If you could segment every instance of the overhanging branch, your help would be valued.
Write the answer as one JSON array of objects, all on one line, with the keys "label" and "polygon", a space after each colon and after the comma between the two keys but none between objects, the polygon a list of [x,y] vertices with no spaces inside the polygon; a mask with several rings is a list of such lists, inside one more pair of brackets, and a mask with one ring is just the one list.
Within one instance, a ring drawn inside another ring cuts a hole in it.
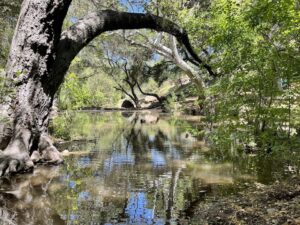
[{"label": "overhanging branch", "polygon": [[[164,18],[148,14],[131,13],[108,10],[103,10],[103,11],[91,13],[62,33],[60,42],[57,47],[57,56],[55,65],[53,71],[56,78],[54,82],[61,82],[65,73],[69,67],[71,62],[78,53],[84,47],[97,36],[107,31],[112,31],[122,29],[143,29],[143,28],[155,30],[159,32],[166,32],[176,37],[179,42],[183,44],[191,56],[198,62],[202,64],[202,62],[194,51],[189,41],[186,31],[174,23]],[[209,72],[213,76],[214,74],[209,66],[203,64],[203,65]]]}]

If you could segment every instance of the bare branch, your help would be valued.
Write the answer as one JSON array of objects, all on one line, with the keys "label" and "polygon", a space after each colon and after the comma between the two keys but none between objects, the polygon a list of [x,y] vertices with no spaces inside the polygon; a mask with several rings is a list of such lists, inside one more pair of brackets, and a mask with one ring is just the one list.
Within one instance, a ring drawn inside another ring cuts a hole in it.
[{"label": "bare branch", "polygon": [[170,35],[170,39],[172,50],[173,55],[177,65],[183,70],[184,70],[191,79],[202,88],[205,87],[205,84],[203,79],[199,79],[198,77],[198,73],[182,59],[179,54],[178,51],[175,38],[171,36]]},{"label": "bare branch", "polygon": [[144,95],[152,96],[155,97],[161,104],[162,100],[161,97],[154,93],[152,93],[144,92],[141,87],[138,81],[136,81],[137,85],[138,88],[140,92]]}]

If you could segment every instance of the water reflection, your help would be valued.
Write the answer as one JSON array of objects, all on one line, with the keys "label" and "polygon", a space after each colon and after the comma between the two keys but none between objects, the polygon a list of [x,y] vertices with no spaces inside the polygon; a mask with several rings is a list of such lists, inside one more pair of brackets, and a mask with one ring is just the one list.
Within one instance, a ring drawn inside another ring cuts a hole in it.
[{"label": "water reflection", "polygon": [[148,202],[146,194],[143,192],[131,192],[129,197],[125,211],[126,215],[128,215],[128,219],[126,219],[126,222],[132,224],[152,224],[154,219],[154,209],[152,208],[147,208]]},{"label": "water reflection", "polygon": [[210,153],[204,141],[191,134],[191,127],[199,126],[200,120],[187,121],[183,120],[180,125],[168,117],[151,112],[138,114],[110,113],[104,114],[78,113],[70,130],[70,135],[75,139],[79,137],[96,141],[69,143],[68,149],[73,152],[66,157],[66,163],[59,167],[38,167],[33,174],[20,175],[11,179],[2,179],[0,186],[0,224],[45,224],[49,225],[70,224],[176,224],[188,218],[196,205],[212,196],[229,193],[237,187],[240,180],[255,179],[255,175],[237,166],[236,162],[223,160]]},{"label": "water reflection", "polygon": [[32,174],[27,174],[20,177],[16,177],[9,179],[1,179],[0,211],[2,215],[0,220],[0,224],[65,224],[65,222],[51,205],[51,198],[49,193],[51,185],[52,190],[56,186],[52,186],[52,180],[59,175],[59,168],[55,167],[44,169],[46,168],[40,167]]}]

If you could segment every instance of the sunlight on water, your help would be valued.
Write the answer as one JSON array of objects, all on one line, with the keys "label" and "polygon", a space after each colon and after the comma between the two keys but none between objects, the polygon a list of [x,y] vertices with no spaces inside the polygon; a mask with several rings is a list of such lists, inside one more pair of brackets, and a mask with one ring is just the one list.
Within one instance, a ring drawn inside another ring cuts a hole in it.
[{"label": "sunlight on water", "polygon": [[84,139],[90,141],[71,142],[62,148],[70,150],[64,152],[65,158],[65,165],[48,167],[38,166],[32,174],[19,175],[10,179],[2,179],[0,187],[0,209],[1,217],[0,224],[38,225],[83,224],[176,224],[182,220],[188,218],[190,209],[195,202],[205,201],[206,197],[228,194],[238,188],[241,181],[256,181],[256,175],[250,169],[242,167],[238,162],[212,152],[202,139],[192,134],[194,128],[200,129],[201,121],[199,117],[191,117],[176,119],[150,112],[141,114],[133,113],[79,113],[75,117],[69,132],[71,137]]}]

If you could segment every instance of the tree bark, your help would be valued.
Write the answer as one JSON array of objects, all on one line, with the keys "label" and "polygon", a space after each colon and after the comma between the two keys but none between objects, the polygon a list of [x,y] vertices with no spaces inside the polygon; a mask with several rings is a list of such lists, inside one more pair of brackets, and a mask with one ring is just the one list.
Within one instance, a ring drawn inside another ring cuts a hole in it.
[{"label": "tree bark", "polygon": [[162,18],[151,15],[118,12],[107,10],[89,14],[65,31],[61,32],[63,21],[72,0],[24,0],[12,44],[6,71],[7,77],[14,81],[10,84],[15,90],[15,94],[11,97],[10,114],[13,124],[12,137],[8,145],[3,152],[0,152],[0,176],[7,175],[23,170],[33,169],[33,163],[41,160],[58,164],[62,159],[59,153],[52,143],[48,135],[49,116],[53,102],[54,95],[63,81],[64,76],[72,61],[79,51],[97,36],[106,31],[121,29],[137,29],[146,28],[169,33],[175,36],[180,42],[184,44],[192,56],[199,60],[190,45],[186,32],[175,24]]},{"label": "tree bark", "polygon": [[13,125],[13,131],[11,140],[5,150],[0,153],[0,176],[10,174],[22,170],[27,170],[33,168],[33,160],[29,157],[34,151],[39,149],[39,154],[43,155],[45,160],[53,162],[61,162],[62,160],[59,153],[53,145],[48,137],[48,129],[49,115],[53,100],[54,93],[49,87],[47,80],[51,79],[51,72],[55,59],[55,47],[59,41],[63,21],[68,9],[71,0],[59,0],[55,1],[45,0],[24,0],[19,17],[11,48],[6,70],[6,77],[13,81],[10,85],[16,92],[11,96],[10,113]]}]

